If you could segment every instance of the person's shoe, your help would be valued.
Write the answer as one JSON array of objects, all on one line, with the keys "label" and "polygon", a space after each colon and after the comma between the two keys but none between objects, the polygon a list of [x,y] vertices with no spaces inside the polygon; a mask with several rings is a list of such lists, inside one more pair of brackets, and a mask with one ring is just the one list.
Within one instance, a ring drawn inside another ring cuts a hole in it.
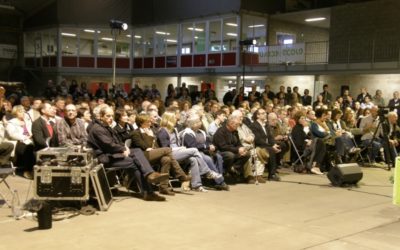
[{"label": "person's shoe", "polygon": [[178,177],[179,181],[183,182],[190,181],[191,180],[191,176],[187,175],[182,175],[184,176],[180,176],[179,179]]},{"label": "person's shoe", "polygon": [[212,180],[217,179],[222,177],[222,175],[216,172],[212,171],[211,171],[207,173],[206,176],[207,179],[211,179]]},{"label": "person's shoe", "polygon": [[354,154],[356,154],[360,152],[361,150],[361,149],[357,147],[354,147],[350,149],[349,152],[349,153]]},{"label": "person's shoe", "polygon": [[316,167],[312,167],[314,168],[311,168],[310,172],[317,175],[323,175],[323,174],[320,170],[320,169]]},{"label": "person's shoe", "polygon": [[171,190],[167,188],[160,188],[159,191],[160,194],[168,195],[173,196],[176,194]]},{"label": "person's shoe", "polygon": [[230,189],[230,187],[224,182],[220,184],[216,184],[214,187],[218,190],[222,190],[229,191]]},{"label": "person's shoe", "polygon": [[257,181],[260,183],[266,183],[266,180],[262,177],[264,176],[256,176]]},{"label": "person's shoe", "polygon": [[276,174],[273,175],[268,177],[268,181],[281,181],[281,178]]},{"label": "person's shoe", "polygon": [[153,193],[145,193],[143,197],[143,200],[148,201],[166,201],[166,198],[162,196],[155,194],[157,193],[151,192]]},{"label": "person's shoe", "polygon": [[189,192],[190,190],[190,181],[185,181],[181,183],[181,190],[184,192]]},{"label": "person's shoe", "polygon": [[247,184],[255,184],[256,182],[255,178],[252,176],[248,176],[246,179]]},{"label": "person's shoe", "polygon": [[147,181],[152,184],[161,183],[159,182],[165,181],[169,179],[169,174],[167,173],[163,173],[153,172],[146,177]]},{"label": "person's shoe", "polygon": [[240,175],[240,172],[237,170],[238,169],[233,166],[229,168],[228,171],[230,173],[234,175]]},{"label": "person's shoe", "polygon": [[207,192],[209,191],[202,186],[198,186],[200,187],[193,188],[193,191],[200,192]]},{"label": "person's shoe", "polygon": [[30,180],[33,180],[33,175],[31,171],[24,171],[23,173],[23,177]]}]

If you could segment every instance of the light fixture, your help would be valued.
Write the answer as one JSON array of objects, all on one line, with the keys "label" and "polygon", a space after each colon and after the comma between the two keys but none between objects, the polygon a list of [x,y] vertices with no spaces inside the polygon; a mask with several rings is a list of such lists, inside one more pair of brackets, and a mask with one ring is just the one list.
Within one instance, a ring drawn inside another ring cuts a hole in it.
[{"label": "light fixture", "polygon": [[98,33],[101,33],[101,31],[97,30],[97,31],[90,29],[84,29],[84,32],[91,33],[96,33],[94,32]]},{"label": "light fixture", "polygon": [[177,43],[177,40],[170,39],[166,39],[166,42],[175,43]]},{"label": "light fixture", "polygon": [[129,34],[127,35],[126,36],[126,37],[131,38],[131,35]]},{"label": "light fixture", "polygon": [[237,27],[237,24],[236,23],[232,23],[228,22],[229,23],[224,23],[228,26]]},{"label": "light fixture", "polygon": [[198,36],[194,36],[195,40],[196,39],[200,38]]},{"label": "light fixture", "polygon": [[123,22],[123,21],[116,20],[112,19],[111,21],[110,19],[110,25],[111,29],[115,29],[124,30],[124,31],[128,29],[128,24]]},{"label": "light fixture", "polygon": [[168,35],[166,36],[170,35],[170,33],[161,31],[155,31],[156,34],[163,35]]},{"label": "light fixture", "polygon": [[195,30],[194,31],[202,32],[205,30],[201,28],[197,28],[189,27],[188,30],[193,30],[191,31]]},{"label": "light fixture", "polygon": [[61,35],[63,36],[72,37],[76,37],[76,34],[72,33],[68,33],[62,32]]},{"label": "light fixture", "polygon": [[141,39],[143,37],[139,35],[135,35],[134,37],[138,39]]},{"label": "light fixture", "polygon": [[237,34],[235,33],[226,33],[227,36],[237,37]]},{"label": "light fixture", "polygon": [[253,80],[250,82],[253,84],[256,82]]},{"label": "light fixture", "polygon": [[314,18],[310,18],[304,20],[307,22],[311,22],[322,21],[326,19],[325,17],[316,17]]},{"label": "light fixture", "polygon": [[247,40],[243,40],[239,41],[239,45],[246,45],[244,46],[252,45],[256,45],[257,42],[256,39],[245,39]]},{"label": "light fixture", "polygon": [[253,25],[247,26],[250,28],[254,28],[263,27],[266,25],[262,24],[255,24],[257,25]]},{"label": "light fixture", "polygon": [[101,40],[108,41],[113,41],[113,38],[106,37],[102,37]]}]

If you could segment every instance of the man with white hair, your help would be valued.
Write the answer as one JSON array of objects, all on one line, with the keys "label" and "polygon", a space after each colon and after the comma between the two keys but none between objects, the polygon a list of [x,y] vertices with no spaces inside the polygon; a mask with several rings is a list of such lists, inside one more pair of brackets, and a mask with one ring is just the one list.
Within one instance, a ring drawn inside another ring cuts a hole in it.
[{"label": "man with white hair", "polygon": [[68,104],[65,108],[65,115],[64,119],[58,119],[56,122],[57,126],[58,137],[60,145],[86,145],[88,135],[85,129],[84,121],[78,118],[77,117],[77,111],[76,106],[72,104]]},{"label": "man with white hair", "polygon": [[241,143],[238,134],[237,130],[240,125],[240,122],[237,117],[231,115],[228,119],[225,126],[219,128],[214,135],[213,139],[213,143],[219,151],[223,158],[223,163],[224,169],[233,174],[241,174],[245,175],[244,166],[250,157],[248,151]]}]

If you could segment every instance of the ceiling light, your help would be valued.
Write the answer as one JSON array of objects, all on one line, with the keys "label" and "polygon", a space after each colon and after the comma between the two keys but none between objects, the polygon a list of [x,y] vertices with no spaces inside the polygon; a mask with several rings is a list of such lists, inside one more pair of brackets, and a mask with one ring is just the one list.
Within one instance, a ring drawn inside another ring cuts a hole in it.
[{"label": "ceiling light", "polygon": [[111,21],[110,19],[110,25],[111,29],[127,30],[128,28],[128,27],[127,23],[122,22],[124,21],[116,20],[112,19]]},{"label": "ceiling light", "polygon": [[170,39],[166,39],[166,42],[175,43],[177,43],[177,40]]},{"label": "ceiling light", "polygon": [[235,33],[226,33],[227,36],[237,37],[237,34]]},{"label": "ceiling light", "polygon": [[188,30],[192,30],[200,32],[203,32],[205,30],[201,28],[197,28],[189,27]]},{"label": "ceiling light", "polygon": [[157,31],[154,33],[161,35],[170,35],[170,33],[161,31]]},{"label": "ceiling light", "polygon": [[195,40],[196,39],[200,38],[198,36],[194,36]]},{"label": "ceiling light", "polygon": [[132,36],[129,34],[127,35],[125,36],[129,38]]},{"label": "ceiling light", "polygon": [[108,37],[102,37],[101,40],[108,41],[113,41],[113,39]]},{"label": "ceiling light", "polygon": [[134,37],[138,39],[141,39],[143,37],[139,35],[135,35]]},{"label": "ceiling light", "polygon": [[304,20],[307,22],[311,22],[322,21],[326,19],[325,17],[318,17],[314,18],[310,18]]},{"label": "ceiling light", "polygon": [[224,23],[228,26],[237,27],[237,24],[235,23]]},{"label": "ceiling light", "polygon": [[250,28],[264,27],[266,25],[262,24],[255,24],[257,25],[253,25],[247,26]]},{"label": "ceiling light", "polygon": [[76,37],[76,34],[72,33],[64,33],[64,32],[60,34],[63,36],[72,37]]},{"label": "ceiling light", "polygon": [[96,31],[94,30],[88,29],[84,29],[84,32],[90,33],[94,33]]}]

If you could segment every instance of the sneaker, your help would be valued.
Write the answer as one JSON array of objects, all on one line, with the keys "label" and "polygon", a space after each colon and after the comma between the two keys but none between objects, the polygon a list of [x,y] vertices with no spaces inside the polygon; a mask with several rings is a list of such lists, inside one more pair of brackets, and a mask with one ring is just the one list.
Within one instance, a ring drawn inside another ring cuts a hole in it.
[{"label": "sneaker", "polygon": [[323,175],[323,174],[320,170],[320,169],[316,167],[312,167],[314,168],[311,168],[310,172],[317,175]]},{"label": "sneaker", "polygon": [[166,198],[162,196],[157,195],[157,194],[153,192],[151,193],[145,193],[143,197],[144,200],[147,201],[166,201]]},{"label": "sneaker", "polygon": [[207,192],[209,191],[202,186],[198,186],[200,187],[193,188],[193,191],[200,192]]},{"label": "sneaker", "polygon": [[214,187],[218,190],[222,190],[229,191],[230,189],[228,185],[224,182],[223,183],[214,185]]},{"label": "sneaker", "polygon": [[211,180],[217,179],[222,177],[222,175],[216,172],[212,171],[211,171],[209,172],[208,172],[206,176],[208,179],[213,179]]},{"label": "sneaker", "polygon": [[190,181],[185,181],[181,183],[181,190],[184,192],[189,192],[190,190]]},{"label": "sneaker", "polygon": [[358,153],[362,150],[361,149],[357,147],[354,147],[350,149],[349,152],[349,153],[354,154]]},{"label": "sneaker", "polygon": [[268,181],[281,181],[281,178],[276,174],[273,175],[268,177]]}]

